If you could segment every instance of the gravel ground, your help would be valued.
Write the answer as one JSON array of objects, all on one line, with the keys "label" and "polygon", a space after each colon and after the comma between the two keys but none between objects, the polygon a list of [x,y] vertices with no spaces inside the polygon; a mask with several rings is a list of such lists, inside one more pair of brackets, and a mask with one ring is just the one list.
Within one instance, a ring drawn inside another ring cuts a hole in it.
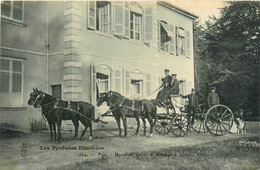
[{"label": "gravel ground", "polygon": [[[42,169],[59,167],[83,162],[84,161],[92,161],[105,157],[115,157],[121,154],[127,154],[133,152],[140,154],[147,152],[162,150],[169,148],[182,146],[183,147],[187,146],[188,147],[195,145],[200,145],[206,143],[223,141],[232,139],[236,139],[248,137],[259,136],[259,122],[252,122],[248,123],[248,134],[229,134],[217,137],[208,133],[204,134],[198,134],[193,131],[185,137],[179,138],[175,137],[171,134],[163,136],[156,134],[151,138],[142,135],[142,128],[141,128],[138,136],[134,136],[135,129],[128,129],[128,139],[121,138],[117,136],[118,132],[116,129],[112,130],[99,130],[93,131],[93,140],[89,141],[87,140],[89,133],[86,131],[86,139],[82,141],[78,140],[72,140],[73,134],[68,132],[62,132],[62,142],[60,143],[49,142],[49,132],[44,132],[32,133],[18,137],[14,137],[0,140],[0,169]],[[22,148],[26,147],[26,149]]]}]

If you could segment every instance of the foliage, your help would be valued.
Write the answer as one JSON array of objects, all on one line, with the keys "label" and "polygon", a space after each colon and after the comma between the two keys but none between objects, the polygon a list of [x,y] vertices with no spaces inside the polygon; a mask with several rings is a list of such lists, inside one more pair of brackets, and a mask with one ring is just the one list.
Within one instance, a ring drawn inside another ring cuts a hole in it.
[{"label": "foliage", "polygon": [[194,27],[194,40],[196,77],[196,87],[201,94],[205,97],[211,85],[216,86],[220,97],[221,103],[225,104],[235,111],[242,108],[248,112],[254,112],[256,116],[259,111],[259,92],[258,88],[260,79],[259,74],[259,54],[260,40],[259,35],[260,29],[259,8],[260,6],[258,2],[227,2],[225,7],[221,10],[221,14],[219,18],[213,16],[206,22],[204,27],[195,22]]}]

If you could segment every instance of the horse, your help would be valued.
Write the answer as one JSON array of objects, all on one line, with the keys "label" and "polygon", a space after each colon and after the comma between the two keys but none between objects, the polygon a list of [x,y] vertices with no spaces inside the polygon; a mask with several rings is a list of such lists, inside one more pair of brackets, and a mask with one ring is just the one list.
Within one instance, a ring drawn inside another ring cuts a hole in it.
[{"label": "horse", "polygon": [[[82,140],[88,127],[89,127],[90,131],[90,135],[89,140],[92,140],[92,125],[91,120],[95,119],[94,118],[94,106],[86,102],[80,101],[67,101],[59,100],[56,98],[37,89],[33,89],[35,90],[30,94],[30,99],[28,100],[28,104],[30,105],[34,105],[34,107],[38,105],[42,107],[45,112],[43,114],[46,118],[48,122],[51,125],[55,127],[55,124],[53,125],[53,122],[55,122],[57,126],[58,134],[58,141],[62,140],[61,139],[61,128],[62,120],[72,120],[73,123],[75,128],[75,131],[73,139],[77,139],[78,133],[79,121],[83,124],[85,128],[82,133],[80,139]],[[49,109],[44,108],[46,107],[47,105]],[[51,140],[52,138],[52,131],[51,133]],[[50,125],[50,130],[51,130],[51,126]],[[50,121],[48,121],[49,118]]]},{"label": "horse", "polygon": [[99,106],[104,102],[106,102],[108,107],[109,107],[113,114],[117,122],[117,123],[119,130],[119,135],[121,136],[120,116],[122,118],[125,134],[123,137],[127,138],[127,125],[126,118],[129,117],[136,118],[137,124],[137,129],[135,135],[137,135],[139,130],[140,124],[139,118],[142,118],[144,125],[144,135],[146,135],[146,125],[145,118],[147,118],[149,122],[150,126],[150,133],[149,137],[152,137],[154,124],[153,119],[155,119],[157,112],[155,103],[152,101],[144,99],[145,100],[131,100],[122,96],[121,94],[113,91],[108,92],[100,95],[97,102],[97,106]]},{"label": "horse", "polygon": [[[47,121],[49,125],[50,129],[50,142],[54,141],[52,140],[56,141],[56,131],[55,118],[53,114],[50,113],[53,111],[53,105],[43,105],[41,106],[42,110],[42,114],[43,116]],[[39,105],[38,97],[40,94],[37,88],[35,90],[33,87],[33,91],[30,95],[30,97],[27,103],[29,104],[27,105],[31,105],[35,108],[37,108],[41,105]],[[54,139],[53,136],[53,131],[54,133]],[[55,99],[55,101],[53,103],[57,101]]]}]

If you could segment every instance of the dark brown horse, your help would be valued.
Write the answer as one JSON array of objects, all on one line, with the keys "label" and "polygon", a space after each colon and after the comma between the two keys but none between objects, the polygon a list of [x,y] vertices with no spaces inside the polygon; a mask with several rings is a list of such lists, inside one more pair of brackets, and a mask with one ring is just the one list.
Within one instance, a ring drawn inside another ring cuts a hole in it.
[{"label": "dark brown horse", "polygon": [[83,139],[85,133],[88,127],[90,128],[90,135],[89,140],[93,139],[92,138],[92,125],[91,120],[95,119],[94,118],[94,107],[90,104],[86,102],[80,101],[66,101],[58,100],[54,97],[50,95],[36,89],[34,89],[34,90],[30,95],[30,99],[29,99],[27,104],[35,106],[33,107],[41,106],[43,114],[46,118],[50,126],[51,134],[51,141],[53,138],[52,127],[54,130],[54,141],[56,138],[56,134],[55,129],[56,131],[55,123],[56,123],[58,131],[58,140],[62,139],[61,138],[61,128],[62,120],[72,120],[73,123],[75,127],[75,130],[74,139],[76,139],[78,135],[79,120],[85,127],[85,128],[81,135],[81,139]]},{"label": "dark brown horse", "polygon": [[127,123],[126,118],[128,117],[132,118],[136,118],[137,124],[137,129],[135,134],[137,135],[139,130],[140,124],[139,118],[142,118],[144,125],[144,136],[146,133],[146,127],[145,118],[147,118],[149,122],[150,126],[150,133],[149,137],[152,137],[154,124],[153,119],[155,119],[157,110],[156,111],[156,106],[154,102],[150,100],[132,100],[125,98],[120,94],[116,92],[112,91],[108,92],[100,95],[98,99],[97,106],[100,106],[103,102],[107,102],[107,104],[115,117],[116,120],[118,125],[119,131],[119,135],[121,136],[120,116],[122,119],[125,132],[124,138],[125,137],[127,137]]}]

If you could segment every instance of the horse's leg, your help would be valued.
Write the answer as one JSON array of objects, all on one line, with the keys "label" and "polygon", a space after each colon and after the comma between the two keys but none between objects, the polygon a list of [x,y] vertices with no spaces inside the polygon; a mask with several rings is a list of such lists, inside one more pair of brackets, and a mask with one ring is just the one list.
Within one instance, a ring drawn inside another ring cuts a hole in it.
[{"label": "horse's leg", "polygon": [[143,135],[146,136],[146,123],[145,118],[142,118],[144,128],[144,132]]},{"label": "horse's leg", "polygon": [[56,125],[57,123],[58,137],[58,141],[62,140],[61,139],[61,125],[62,121],[61,118],[57,118]]},{"label": "horse's leg", "polygon": [[140,122],[139,118],[136,118],[137,123],[137,127],[135,135],[137,135],[139,131],[140,123]]},{"label": "horse's leg", "polygon": [[123,114],[122,119],[125,133],[123,137],[125,137],[126,139],[127,135],[127,122],[125,114],[124,116]]},{"label": "horse's leg", "polygon": [[54,120],[51,124],[52,124],[54,133],[54,141],[56,141],[56,135],[57,137],[56,130],[56,125]]},{"label": "horse's leg", "polygon": [[89,142],[90,141],[92,140],[92,125],[91,121],[88,121],[89,126],[90,130]]},{"label": "horse's leg", "polygon": [[120,116],[116,115],[113,117],[115,117],[118,127],[119,131],[119,135],[121,138],[121,125]]},{"label": "horse's leg", "polygon": [[77,139],[78,133],[79,123],[77,119],[73,119],[72,121],[74,125],[75,129],[75,131],[73,139]]},{"label": "horse's leg", "polygon": [[153,133],[153,126],[154,126],[152,117],[149,112],[148,114],[147,112],[147,116],[150,126],[150,132],[149,137],[152,137]]},{"label": "horse's leg", "polygon": [[50,142],[52,142],[53,138],[53,130],[51,121],[48,119],[47,120],[50,130]]},{"label": "horse's leg", "polygon": [[88,122],[84,119],[80,119],[81,123],[84,125],[84,129],[81,135],[80,140],[83,140],[83,138],[88,127]]}]

